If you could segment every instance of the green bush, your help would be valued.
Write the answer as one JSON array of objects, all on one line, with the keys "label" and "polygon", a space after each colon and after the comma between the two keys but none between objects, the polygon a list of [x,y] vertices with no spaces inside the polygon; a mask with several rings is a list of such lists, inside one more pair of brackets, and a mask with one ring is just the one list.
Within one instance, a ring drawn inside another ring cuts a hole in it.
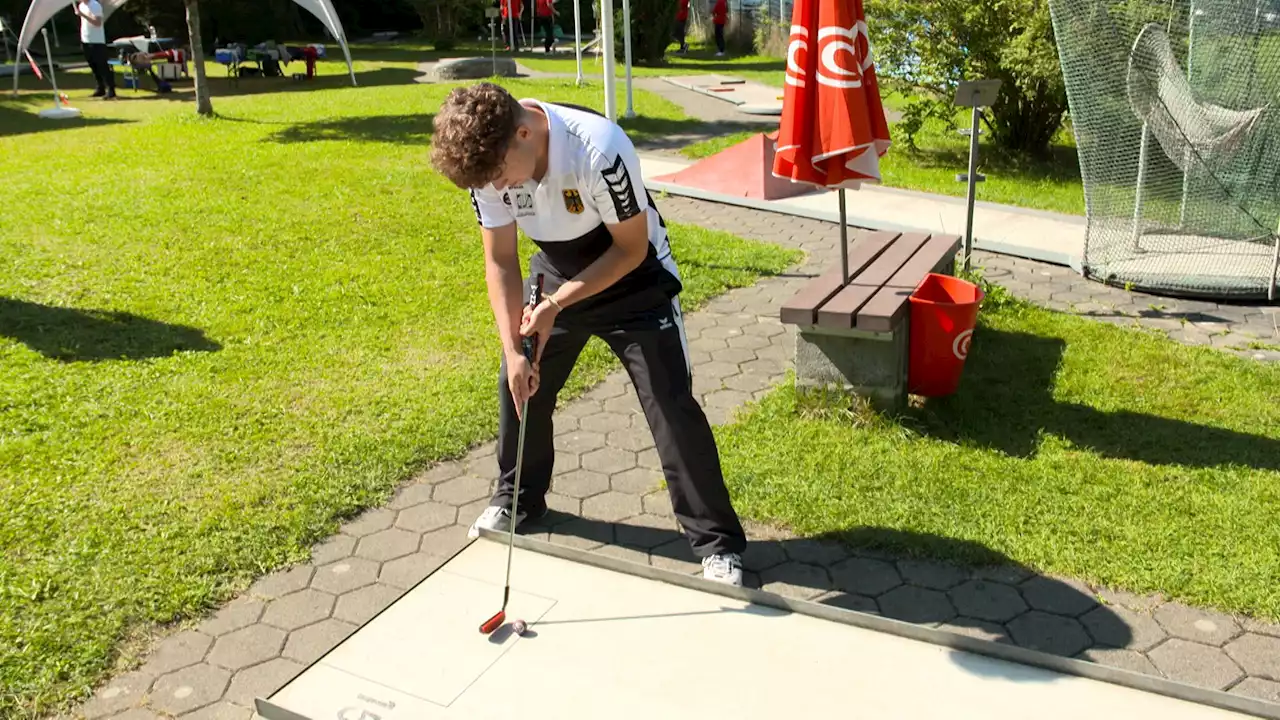
[{"label": "green bush", "polygon": [[[665,62],[665,51],[674,41],[675,19],[677,4],[671,0],[632,0],[630,4],[632,64],[638,66],[662,66]],[[614,13],[615,57],[620,61],[625,60],[624,33],[624,24],[621,0],[614,0]]]}]

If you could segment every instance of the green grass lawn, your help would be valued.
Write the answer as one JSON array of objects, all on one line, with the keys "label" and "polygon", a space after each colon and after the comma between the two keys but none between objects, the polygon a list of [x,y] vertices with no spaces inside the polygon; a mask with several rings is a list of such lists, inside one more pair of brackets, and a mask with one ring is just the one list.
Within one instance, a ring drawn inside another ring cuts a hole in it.
[{"label": "green grass lawn", "polygon": [[800,395],[792,383],[774,391],[733,424],[718,430],[726,471],[737,506],[748,517],[785,526],[804,536],[830,535],[856,545],[966,563],[1009,562],[1140,593],[1159,592],[1182,601],[1274,619],[1280,617],[1280,391],[1280,366],[1239,359],[1213,349],[1184,346],[1150,332],[1116,327],[1011,301],[998,295],[984,310],[958,395],[917,405],[896,418],[843,407],[820,394]]},{"label": "green grass lawn", "polygon": [[[1074,143],[1068,133],[1060,132],[1048,160],[1035,162],[1018,159],[1000,152],[984,142],[979,149],[979,170],[987,179],[977,186],[977,200],[1078,215],[1084,214],[1084,195]],[[962,197],[966,197],[967,185],[954,179],[957,173],[968,172],[968,138],[948,129],[940,120],[929,120],[915,139],[916,149],[905,148],[893,122],[890,127],[895,144],[880,162],[884,186]],[[714,154],[752,136],[755,132],[741,132],[717,137],[688,145],[680,150],[686,157],[697,159]],[[887,109],[895,108],[895,103],[886,95],[885,104]]]},{"label": "green grass lawn", "polygon": [[[392,82],[408,75],[407,61],[392,58],[380,67],[360,67],[362,87],[346,88],[340,75],[313,84],[241,82],[241,95],[214,97],[218,119],[198,119],[189,103],[158,99],[94,102],[72,88],[86,119],[57,125],[29,114],[48,105],[47,94],[0,101],[0,147],[9,179],[0,244],[0,477],[0,717],[42,717],[78,700],[109,671],[129,638],[149,625],[198,615],[276,566],[306,558],[311,544],[337,529],[339,518],[386,499],[397,481],[492,436],[495,428],[496,336],[485,294],[481,244],[469,200],[429,168],[430,119],[448,87]],[[687,277],[687,303],[695,308],[716,294],[792,264],[795,253],[673,224],[674,243]],[[554,83],[509,82],[518,93],[601,106],[599,93]],[[601,343],[594,343],[569,386],[570,397],[616,366]],[[678,110],[643,92],[636,99],[647,116],[679,121]]]}]

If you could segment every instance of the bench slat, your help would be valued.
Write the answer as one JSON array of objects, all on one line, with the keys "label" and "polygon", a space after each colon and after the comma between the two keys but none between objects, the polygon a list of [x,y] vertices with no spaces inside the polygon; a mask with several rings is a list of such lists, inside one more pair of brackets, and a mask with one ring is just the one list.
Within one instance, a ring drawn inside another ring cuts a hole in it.
[{"label": "bench slat", "polygon": [[859,310],[872,296],[876,291],[876,287],[850,284],[846,286],[823,306],[818,310],[818,326],[848,330],[854,327],[855,317]]},{"label": "bench slat", "polygon": [[[807,325],[818,324],[817,312],[845,285],[840,276],[840,270],[838,266],[811,281],[783,305],[780,312],[780,319],[783,323]],[[854,276],[879,257],[898,236],[897,232],[877,231],[862,236],[851,242],[848,257],[850,274]]]},{"label": "bench slat", "polygon": [[927,274],[932,271],[949,255],[953,255],[960,247],[961,238],[957,235],[932,235],[906,263],[886,282],[887,286],[915,289]]},{"label": "bench slat", "polygon": [[785,324],[815,325],[817,309],[823,305],[843,287],[840,267],[836,268],[811,281],[783,305],[780,312],[780,321]]},{"label": "bench slat", "polygon": [[899,236],[893,243],[859,274],[853,277],[851,284],[876,287],[882,286],[899,271],[899,270],[928,239],[928,235],[920,233],[906,233]]},{"label": "bench slat", "polygon": [[886,286],[879,289],[867,288],[875,292],[858,311],[854,328],[872,332],[890,332],[906,317],[909,307],[909,297],[914,292],[914,288]]}]

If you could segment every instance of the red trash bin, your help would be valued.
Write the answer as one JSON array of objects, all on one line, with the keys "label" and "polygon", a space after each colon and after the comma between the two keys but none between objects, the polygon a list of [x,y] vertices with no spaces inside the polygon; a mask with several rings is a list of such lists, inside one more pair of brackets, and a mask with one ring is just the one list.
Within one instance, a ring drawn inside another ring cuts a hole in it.
[{"label": "red trash bin", "polygon": [[953,394],[958,387],[974,330],[976,326],[978,310],[984,294],[979,286],[952,276],[929,273],[909,298],[910,309],[908,391],[928,398]]}]

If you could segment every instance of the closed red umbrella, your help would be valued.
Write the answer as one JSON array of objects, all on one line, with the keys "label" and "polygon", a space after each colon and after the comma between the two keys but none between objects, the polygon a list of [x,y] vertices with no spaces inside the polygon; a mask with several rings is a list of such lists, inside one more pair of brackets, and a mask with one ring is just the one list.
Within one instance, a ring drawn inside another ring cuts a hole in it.
[{"label": "closed red umbrella", "polygon": [[890,147],[891,141],[874,67],[862,0],[796,0],[793,10],[782,113],[773,170],[776,177],[839,190],[843,269],[846,283],[848,276],[845,189],[857,189],[864,182],[880,182],[879,160]]}]

